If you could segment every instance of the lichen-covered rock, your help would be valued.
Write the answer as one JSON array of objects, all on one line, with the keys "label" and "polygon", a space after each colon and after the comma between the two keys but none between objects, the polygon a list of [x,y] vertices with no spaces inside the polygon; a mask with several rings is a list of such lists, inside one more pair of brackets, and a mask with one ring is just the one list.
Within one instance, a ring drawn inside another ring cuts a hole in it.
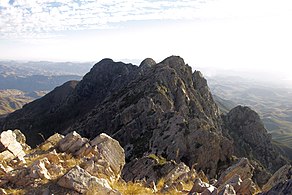
[{"label": "lichen-covered rock", "polygon": [[73,168],[56,182],[62,187],[74,190],[80,193],[84,193],[91,188],[96,188],[100,195],[101,194],[110,194],[110,193],[114,194],[118,194],[119,193],[113,191],[106,179],[100,179],[96,177],[92,176],[86,171],[78,166],[77,166]]}]

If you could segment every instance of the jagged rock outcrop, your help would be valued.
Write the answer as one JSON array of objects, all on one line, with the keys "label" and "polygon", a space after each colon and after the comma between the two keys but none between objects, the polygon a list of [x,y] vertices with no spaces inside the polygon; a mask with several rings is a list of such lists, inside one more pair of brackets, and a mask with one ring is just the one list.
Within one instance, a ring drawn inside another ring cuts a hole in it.
[{"label": "jagged rock outcrop", "polygon": [[219,191],[221,191],[220,188],[225,187],[227,184],[232,185],[237,194],[254,194],[259,191],[258,187],[252,180],[254,169],[254,168],[246,158],[241,158],[243,159],[239,159],[237,163],[225,170],[220,176],[215,186],[219,188]]},{"label": "jagged rock outcrop", "polygon": [[75,156],[83,157],[87,157],[82,167],[92,175],[100,178],[104,178],[112,180],[118,180],[120,176],[122,170],[125,164],[125,156],[124,149],[120,146],[119,142],[104,133],[101,134],[92,140],[90,141],[87,139],[82,137],[74,131],[65,136],[63,139],[61,139],[57,145],[58,150],[62,152],[66,152],[74,155]]},{"label": "jagged rock outcrop", "polygon": [[132,160],[130,163],[127,163],[123,170],[122,174],[122,178],[126,181],[144,181],[149,184],[149,183],[153,182],[157,184],[163,178],[164,183],[169,186],[174,183],[183,181],[184,182],[192,181],[197,175],[196,171],[191,169],[182,162],[178,164],[174,161],[167,161],[161,157],[159,157],[153,154],[148,155],[150,156],[145,156],[139,159]]},{"label": "jagged rock outcrop", "polygon": [[[26,190],[21,194],[41,194],[45,193],[60,194],[77,194],[87,192],[91,194],[121,194],[117,191],[112,189],[109,183],[118,182],[123,167],[125,163],[125,156],[124,151],[117,141],[105,134],[101,134],[91,141],[82,137],[75,132],[73,132],[65,136],[59,134],[55,134],[34,150],[26,150],[27,154],[23,158],[26,160],[20,161],[6,159],[0,162],[0,187],[4,189],[21,189]],[[17,136],[11,131],[1,133],[4,134],[3,139],[7,137],[6,133],[16,140]],[[88,153],[78,152],[89,145],[86,149],[90,149]],[[17,131],[18,136],[22,135],[21,131]],[[92,165],[96,168],[92,169],[88,164]],[[23,141],[26,136],[21,136]],[[11,139],[6,140],[10,141]]]},{"label": "jagged rock outcrop", "polygon": [[104,132],[118,140],[125,149],[128,160],[143,156],[144,153],[154,153],[167,159],[185,163],[189,166],[196,164],[196,169],[202,169],[209,176],[215,176],[218,165],[228,161],[233,151],[231,141],[222,135],[220,114],[207,85],[207,82],[199,71],[192,72],[191,67],[186,64],[183,59],[177,56],[171,56],[158,63],[151,59],[144,60],[139,67],[132,65],[105,59],[96,64],[91,70],[79,83],[68,83],[54,90],[41,99],[29,104],[22,109],[11,114],[5,119],[3,128],[20,128],[26,135],[35,134],[28,141],[34,144],[39,132],[48,137],[53,134],[52,129],[60,133],[66,134],[75,130],[81,135],[91,139]]},{"label": "jagged rock outcrop", "polygon": [[292,166],[290,165],[285,165],[282,167],[277,171],[273,174],[273,175],[268,181],[262,188],[263,191],[267,191],[271,189],[273,187],[277,185],[278,183],[288,181],[286,180],[292,179]]},{"label": "jagged rock outcrop", "polygon": [[292,179],[291,179],[284,181],[280,182],[275,186],[267,192],[262,193],[259,195],[285,195],[292,194]]},{"label": "jagged rock outcrop", "polygon": [[[264,126],[258,114],[254,111],[247,107],[237,106],[230,111],[227,115],[223,117],[224,121],[225,129],[232,138],[233,138],[234,142],[235,155],[239,157],[246,157],[250,159],[255,161],[260,162],[260,165],[254,162],[260,168],[257,168],[255,178],[259,184],[263,184],[267,181],[262,179],[267,177],[263,174],[265,169],[274,172],[284,165],[288,163],[287,161],[280,153],[272,143],[271,135],[267,133],[267,131]],[[265,168],[261,168],[261,164]]]}]

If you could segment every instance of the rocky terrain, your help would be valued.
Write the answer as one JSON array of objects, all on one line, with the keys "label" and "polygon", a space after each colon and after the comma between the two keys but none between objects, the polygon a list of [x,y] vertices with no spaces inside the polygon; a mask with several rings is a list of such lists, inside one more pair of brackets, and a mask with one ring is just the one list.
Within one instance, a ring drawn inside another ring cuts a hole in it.
[{"label": "rocky terrain", "polygon": [[116,140],[103,133],[91,140],[82,137],[74,131],[64,136],[56,133],[46,140],[35,149],[31,149],[26,143],[26,138],[19,130],[9,131],[3,131],[0,135],[0,194],[66,194],[71,195],[84,194],[96,195],[143,194],[218,194],[222,195],[249,194],[273,194],[277,193],[288,194],[292,192],[291,184],[292,170],[291,165],[286,165],[280,168],[268,181],[261,189],[253,180],[253,176],[255,169],[251,164],[247,158],[234,159],[231,166],[223,170],[218,179],[212,178],[208,178],[203,171],[199,171],[189,167],[182,162],[168,161],[162,157],[151,154],[135,160],[125,165],[125,154],[124,150]]},{"label": "rocky terrain", "polygon": [[[276,171],[283,166],[289,164],[289,160],[279,150],[273,143],[258,114],[247,107],[238,106],[226,114],[222,115],[212,96],[206,80],[199,71],[193,71],[179,56],[171,56],[159,63],[149,58],[141,62],[140,66],[104,59],[97,63],[83,78],[80,82],[76,81],[67,82],[41,98],[26,105],[21,109],[9,115],[1,122],[0,126],[3,132],[9,129],[20,129],[25,135],[30,146],[40,148],[44,139],[55,137],[59,133],[67,136],[56,145],[56,152],[70,153],[71,157],[79,162],[71,171],[67,169],[69,176],[81,172],[87,186],[91,183],[91,175],[100,179],[101,175],[92,175],[108,163],[119,163],[114,160],[105,157],[104,164],[100,164],[98,159],[91,159],[89,166],[92,172],[86,170],[83,157],[91,154],[95,144],[96,137],[105,136],[109,139],[104,133],[117,140],[123,149],[125,161],[122,168],[106,171],[107,177],[111,172],[110,181],[115,181],[122,173],[122,182],[124,186],[130,185],[148,187],[155,191],[158,185],[160,193],[166,193],[171,190],[175,190],[192,194],[197,192],[205,194],[220,193],[257,194],[268,181],[270,187],[264,189],[267,191],[276,184],[269,180]],[[284,184],[274,190],[286,190],[288,184]],[[83,193],[89,188],[82,187],[83,191],[74,190]],[[106,154],[111,149],[103,149]]]}]

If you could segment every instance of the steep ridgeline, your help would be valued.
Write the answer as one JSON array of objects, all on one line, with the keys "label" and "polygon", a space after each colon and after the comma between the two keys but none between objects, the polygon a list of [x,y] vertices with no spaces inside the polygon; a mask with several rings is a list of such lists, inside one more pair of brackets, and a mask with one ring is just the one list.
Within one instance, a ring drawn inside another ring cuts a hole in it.
[{"label": "steep ridgeline", "polygon": [[[88,138],[93,138],[104,132],[118,140],[124,148],[126,153],[126,159],[129,161],[146,153],[153,153],[169,160],[181,161],[190,166],[195,165],[196,170],[203,170],[208,176],[213,177],[217,174],[218,167],[229,162],[233,153],[234,147],[242,147],[235,142],[242,143],[231,132],[237,129],[232,126],[233,122],[232,111],[227,116],[226,121],[231,130],[226,132],[222,125],[222,121],[219,110],[213,99],[208,87],[207,82],[199,71],[192,72],[191,67],[186,64],[183,59],[177,56],[171,56],[159,63],[149,58],[144,60],[139,67],[131,64],[125,64],[121,62],[115,62],[110,59],[105,59],[96,64],[84,77],[80,82],[69,82],[57,88],[42,98],[27,105],[22,109],[10,114],[2,124],[2,129],[21,129],[27,137],[28,143],[34,145],[39,144],[42,140],[38,133],[41,133],[45,138],[57,132],[64,134],[75,131]],[[264,159],[258,158],[259,162],[265,163]],[[277,154],[271,154],[273,160]],[[238,137],[246,142],[243,136]],[[245,155],[250,153],[237,153]],[[253,149],[255,145],[249,145]]]}]

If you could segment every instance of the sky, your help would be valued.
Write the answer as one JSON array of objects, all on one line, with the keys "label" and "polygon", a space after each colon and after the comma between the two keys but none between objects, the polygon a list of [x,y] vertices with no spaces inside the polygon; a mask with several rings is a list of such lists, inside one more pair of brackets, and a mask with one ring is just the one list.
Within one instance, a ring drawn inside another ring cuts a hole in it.
[{"label": "sky", "polygon": [[60,61],[92,61],[96,62],[106,57],[111,59],[138,63],[148,56],[158,62],[171,55],[178,55],[184,58],[186,62],[194,68],[198,67],[257,71],[262,73],[267,72],[284,75],[285,79],[292,80],[292,0],[156,0],[61,0],[0,0],[0,60],[37,60]]}]

